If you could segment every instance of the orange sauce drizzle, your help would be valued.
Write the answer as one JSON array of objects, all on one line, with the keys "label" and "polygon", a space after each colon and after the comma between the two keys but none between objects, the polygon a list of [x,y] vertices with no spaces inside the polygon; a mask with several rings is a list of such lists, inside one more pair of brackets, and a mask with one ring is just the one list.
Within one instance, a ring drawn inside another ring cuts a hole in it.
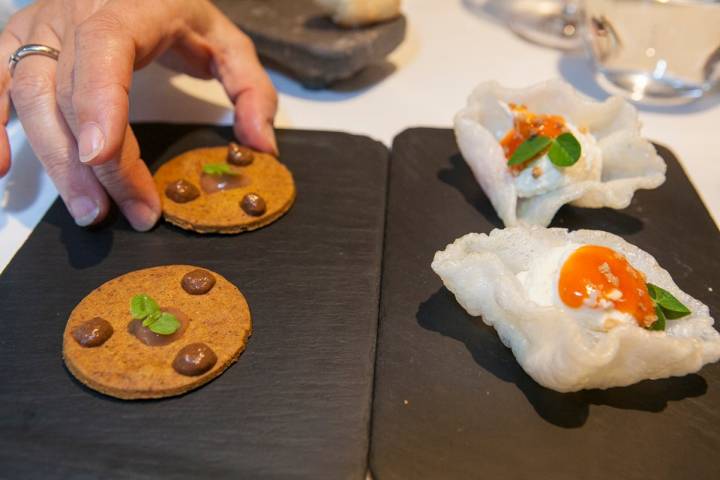
[{"label": "orange sauce drizzle", "polygon": [[599,309],[600,298],[611,302],[617,310],[632,315],[640,326],[648,327],[657,320],[653,303],[648,291],[644,275],[633,267],[624,256],[607,247],[592,245],[587,245],[579,248],[568,257],[561,270],[558,285],[560,298],[570,308],[579,308],[584,305]]},{"label": "orange sauce drizzle", "polygon": [[[534,135],[543,135],[554,139],[565,131],[565,119],[559,115],[552,115],[536,114],[528,111],[526,105],[517,105],[509,102],[509,106],[514,115],[514,125],[512,129],[508,131],[500,142],[506,158],[509,160],[520,145]],[[526,164],[519,165],[511,166],[511,170],[518,171],[522,170]]]}]

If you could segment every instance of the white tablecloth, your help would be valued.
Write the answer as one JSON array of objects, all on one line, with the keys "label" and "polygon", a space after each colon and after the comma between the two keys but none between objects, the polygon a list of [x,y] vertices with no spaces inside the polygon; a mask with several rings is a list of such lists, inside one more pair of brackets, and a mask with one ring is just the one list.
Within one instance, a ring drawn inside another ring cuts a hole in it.
[{"label": "white tablecloth", "polygon": [[[453,115],[463,105],[468,94],[477,82],[494,79],[509,86],[518,87],[553,77],[562,77],[589,96],[600,99],[607,96],[595,83],[586,60],[580,55],[566,55],[522,41],[483,9],[483,0],[407,0],[404,7],[409,23],[408,39],[390,56],[388,64],[371,70],[359,81],[354,81],[333,90],[310,91],[280,74],[272,73],[272,78],[280,94],[280,106],[276,124],[282,128],[338,130],[371,136],[389,145],[396,134],[410,126],[450,126]],[[640,112],[646,136],[669,147],[676,153],[716,222],[720,223],[720,100],[716,97],[696,104],[667,110],[647,107]],[[188,122],[230,124],[233,117],[221,87],[215,81],[201,81],[152,66],[136,74],[131,94],[131,120],[139,121]],[[18,121],[13,119],[9,125],[14,158],[10,174],[0,182],[0,271],[5,267],[56,197],[56,192],[29,149]]]}]

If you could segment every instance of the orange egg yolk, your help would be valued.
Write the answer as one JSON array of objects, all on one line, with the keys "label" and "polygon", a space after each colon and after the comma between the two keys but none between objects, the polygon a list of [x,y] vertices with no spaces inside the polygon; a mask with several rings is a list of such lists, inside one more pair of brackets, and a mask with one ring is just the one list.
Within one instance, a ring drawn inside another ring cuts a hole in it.
[{"label": "orange egg yolk", "polygon": [[[535,114],[528,111],[526,106],[510,103],[509,106],[514,115],[514,126],[504,137],[500,142],[505,154],[506,158],[510,159],[519,146],[532,136],[537,135],[542,135],[551,138],[555,138],[565,131],[565,121],[563,117],[558,115],[551,115]],[[509,167],[513,170],[522,170],[525,165],[517,165]]]},{"label": "orange egg yolk", "polygon": [[644,275],[633,267],[624,256],[607,247],[592,245],[587,245],[579,248],[568,257],[561,269],[558,286],[561,300],[570,308],[579,308],[585,306],[592,308],[604,308],[610,304],[617,310],[632,315],[640,326],[648,327],[657,320],[653,303],[648,291]]}]

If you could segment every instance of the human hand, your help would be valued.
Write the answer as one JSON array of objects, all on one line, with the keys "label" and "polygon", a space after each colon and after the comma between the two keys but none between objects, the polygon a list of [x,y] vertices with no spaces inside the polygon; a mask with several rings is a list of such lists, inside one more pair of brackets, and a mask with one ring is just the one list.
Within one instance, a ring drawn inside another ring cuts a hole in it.
[{"label": "human hand", "polygon": [[151,176],[140,155],[137,141],[128,123],[129,93],[133,72],[157,58],[167,66],[203,78],[218,77],[234,105],[236,135],[240,141],[263,151],[277,152],[272,124],[278,103],[274,88],[259,62],[252,42],[208,0],[41,0],[13,15],[0,37],[0,59],[7,59],[23,44],[42,44],[61,51],[58,61],[35,54],[17,62],[12,78],[6,68],[0,68],[0,178],[8,172],[11,154],[6,129],[11,99],[33,149],[54,182],[65,204],[78,225],[86,226],[102,221],[109,209],[111,196],[136,230],[150,230],[161,214],[160,201]]}]

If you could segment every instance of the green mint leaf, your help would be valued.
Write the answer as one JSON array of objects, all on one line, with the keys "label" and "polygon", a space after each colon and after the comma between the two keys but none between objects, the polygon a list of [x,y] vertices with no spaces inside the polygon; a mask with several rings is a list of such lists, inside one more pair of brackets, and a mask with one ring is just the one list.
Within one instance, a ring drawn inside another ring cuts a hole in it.
[{"label": "green mint leaf", "polygon": [[180,327],[180,323],[175,316],[171,314],[166,312],[162,312],[157,320],[152,323],[149,327],[152,332],[162,335],[170,335],[176,332]]},{"label": "green mint leaf", "polygon": [[212,175],[222,175],[224,174],[235,175],[235,172],[233,172],[228,164],[221,163],[215,164],[213,163],[203,164],[202,170],[204,173]]},{"label": "green mint leaf", "polygon": [[577,139],[570,133],[563,133],[553,140],[552,144],[548,152],[548,157],[553,164],[560,167],[568,167],[574,165],[580,158],[582,151],[581,146]]},{"label": "green mint leaf", "polygon": [[672,320],[681,318],[691,314],[691,311],[670,293],[662,288],[648,282],[647,286],[650,296],[656,304],[662,308],[663,312],[667,318]]},{"label": "green mint leaf", "polygon": [[140,294],[134,296],[131,301],[130,311],[133,319],[143,319],[154,312],[159,311],[159,308],[156,302],[146,294]]},{"label": "green mint leaf", "polygon": [[540,135],[534,135],[520,145],[515,151],[508,162],[509,167],[510,166],[521,164],[535,157],[546,149],[553,141],[548,137]]},{"label": "green mint leaf", "polygon": [[692,312],[688,311],[687,313],[674,311],[663,308],[663,312],[665,316],[668,320],[676,320],[682,318],[691,314]]},{"label": "green mint leaf", "polygon": [[649,330],[658,331],[664,331],[666,327],[666,319],[665,315],[660,307],[656,305],[655,309],[658,318],[653,324],[648,327]]},{"label": "green mint leaf", "polygon": [[148,327],[156,321],[158,320],[162,313],[160,310],[157,310],[148,315],[142,322],[143,326]]}]

